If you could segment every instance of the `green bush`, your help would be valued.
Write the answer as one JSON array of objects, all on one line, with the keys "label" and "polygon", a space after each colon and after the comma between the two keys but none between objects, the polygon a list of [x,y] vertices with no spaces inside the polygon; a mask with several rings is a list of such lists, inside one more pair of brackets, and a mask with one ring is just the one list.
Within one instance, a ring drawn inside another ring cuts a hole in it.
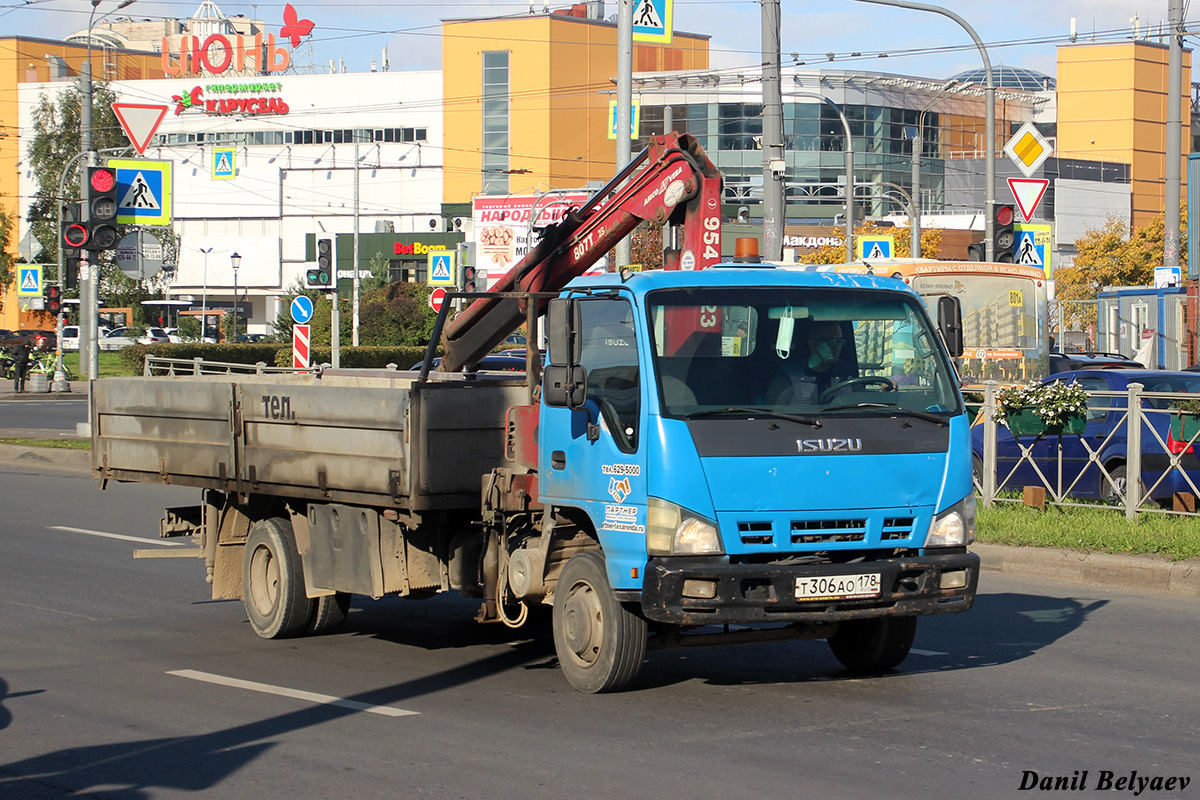
[{"label": "green bush", "polygon": [[285,362],[290,365],[291,346],[277,343],[211,344],[190,342],[186,343],[166,343],[147,345],[134,345],[120,351],[120,357],[126,368],[135,374],[143,374],[146,356],[191,360],[198,357],[208,361],[244,364],[256,364],[263,361],[268,365],[276,364],[280,352],[285,353]]}]

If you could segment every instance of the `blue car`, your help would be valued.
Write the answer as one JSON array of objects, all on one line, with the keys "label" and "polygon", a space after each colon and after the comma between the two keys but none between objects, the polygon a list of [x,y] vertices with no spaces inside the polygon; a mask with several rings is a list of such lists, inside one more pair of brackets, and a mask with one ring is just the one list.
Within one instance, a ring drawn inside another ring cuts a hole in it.
[{"label": "blue car", "polygon": [[[1062,435],[1062,490],[1071,487],[1069,496],[1117,502],[1125,492],[1127,453],[1126,399],[1119,397],[1093,397],[1089,405],[1086,428],[1082,436]],[[1168,503],[1175,492],[1197,493],[1178,468],[1169,470],[1171,451],[1185,450],[1185,445],[1170,438],[1170,414],[1165,411],[1173,400],[1162,398],[1143,399],[1141,481],[1153,499]],[[1018,442],[1032,449],[1032,459],[1051,486],[1057,488],[1059,435],[1014,437],[1005,425],[997,428],[997,491],[1047,485],[1028,459],[1023,462]],[[1130,383],[1142,383],[1145,392],[1200,393],[1200,373],[1138,369],[1083,369],[1051,375],[1046,381],[1077,382],[1089,392],[1126,392]],[[972,429],[973,464],[977,482],[982,476],[984,426],[980,421]],[[1194,447],[1187,447],[1179,464],[1196,487],[1200,487],[1200,463]],[[1105,479],[1091,458],[1088,448],[1096,453],[1117,487]]]}]

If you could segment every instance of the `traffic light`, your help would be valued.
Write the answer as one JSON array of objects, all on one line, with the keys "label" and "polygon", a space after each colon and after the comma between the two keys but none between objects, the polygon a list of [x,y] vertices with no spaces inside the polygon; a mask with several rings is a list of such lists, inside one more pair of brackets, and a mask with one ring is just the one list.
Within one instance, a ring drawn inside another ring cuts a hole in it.
[{"label": "traffic light", "polygon": [[107,167],[88,167],[87,191],[88,219],[87,225],[88,235],[84,248],[94,252],[115,249],[118,243],[118,233],[116,221],[118,207],[116,174],[114,169]]},{"label": "traffic light", "polygon": [[64,257],[70,258],[79,256],[78,249],[87,243],[88,233],[86,226],[80,222],[80,205],[77,203],[63,204],[61,211],[61,227],[60,244]]},{"label": "traffic light", "polygon": [[56,316],[61,312],[62,306],[62,291],[61,287],[54,285],[46,286],[45,295],[46,311],[51,314]]},{"label": "traffic light", "polygon": [[477,284],[477,268],[472,266],[465,266],[463,269],[463,292],[476,292],[479,290]]},{"label": "traffic light", "polygon": [[997,262],[1011,263],[1014,259],[1015,235],[1014,225],[1015,221],[1014,206],[997,202],[993,207],[993,222],[995,258]]},{"label": "traffic light", "polygon": [[64,271],[62,277],[62,288],[66,291],[73,291],[77,289],[78,281],[78,275],[79,259],[75,257],[65,257],[64,262]]},{"label": "traffic light", "polygon": [[984,261],[986,258],[986,250],[984,242],[977,242],[968,245],[967,252],[969,262],[970,261]]},{"label": "traffic light", "polygon": [[306,276],[306,287],[312,289],[328,289],[334,285],[334,278],[332,244],[332,239],[318,239],[317,244],[317,267],[307,270]]}]

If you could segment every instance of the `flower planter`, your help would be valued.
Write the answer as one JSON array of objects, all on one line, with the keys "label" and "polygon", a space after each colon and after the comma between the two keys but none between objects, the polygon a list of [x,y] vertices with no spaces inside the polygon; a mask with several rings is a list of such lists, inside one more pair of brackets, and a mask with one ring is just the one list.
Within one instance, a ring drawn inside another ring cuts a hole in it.
[{"label": "flower planter", "polygon": [[1037,414],[1034,407],[1026,407],[1009,411],[1006,415],[1005,423],[1015,436],[1026,436],[1046,433],[1054,435],[1080,435],[1084,433],[1086,426],[1086,415],[1082,413],[1070,414],[1062,425],[1048,426]]},{"label": "flower planter", "polygon": [[1178,442],[1189,442],[1200,433],[1200,414],[1176,411],[1171,415],[1170,424],[1171,438]]}]

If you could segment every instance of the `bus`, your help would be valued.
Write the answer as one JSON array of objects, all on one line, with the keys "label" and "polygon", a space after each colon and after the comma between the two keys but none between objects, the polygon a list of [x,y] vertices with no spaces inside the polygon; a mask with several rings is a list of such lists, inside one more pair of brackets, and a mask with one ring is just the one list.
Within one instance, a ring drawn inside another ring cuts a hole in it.
[{"label": "bus", "polygon": [[963,387],[981,389],[985,380],[1015,383],[1044,378],[1049,372],[1048,301],[1048,283],[1043,269],[1020,264],[965,261],[942,261],[922,259],[881,259],[850,264],[818,265],[816,270],[891,276],[904,281],[926,299],[932,314],[934,309],[929,301],[939,296],[952,296],[960,301],[963,325],[963,357],[955,361]]}]

